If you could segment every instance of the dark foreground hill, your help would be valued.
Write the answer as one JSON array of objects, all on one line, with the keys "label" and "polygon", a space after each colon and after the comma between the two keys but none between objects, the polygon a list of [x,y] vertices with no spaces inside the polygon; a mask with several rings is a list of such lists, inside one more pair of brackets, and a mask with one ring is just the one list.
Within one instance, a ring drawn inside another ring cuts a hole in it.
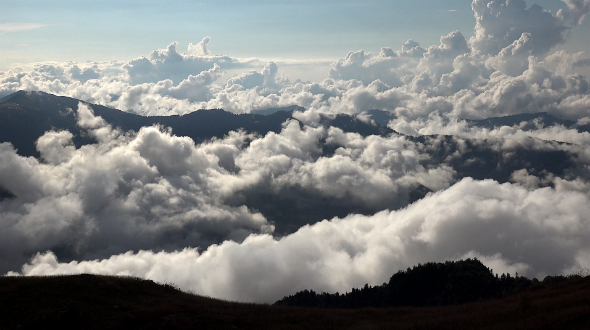
[{"label": "dark foreground hill", "polygon": [[184,293],[169,285],[159,285],[149,281],[139,279],[90,275],[50,277],[0,277],[0,329],[245,329],[475,329],[590,329],[590,278],[575,277],[553,281],[536,289],[501,299],[481,301],[467,304],[441,307],[405,307],[350,309],[325,309],[237,303],[218,300]]}]

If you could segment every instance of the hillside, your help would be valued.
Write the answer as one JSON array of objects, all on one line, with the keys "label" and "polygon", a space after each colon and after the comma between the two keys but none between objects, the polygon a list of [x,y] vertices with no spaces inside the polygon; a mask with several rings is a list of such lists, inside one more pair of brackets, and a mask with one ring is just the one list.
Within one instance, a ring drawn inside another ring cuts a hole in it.
[{"label": "hillside", "polygon": [[50,277],[0,277],[0,320],[2,329],[34,329],[56,327],[63,329],[308,329],[538,329],[587,329],[590,321],[590,278],[575,278],[564,281],[556,281],[539,289],[497,300],[490,300],[455,306],[418,308],[402,307],[357,309],[353,310],[339,309],[335,310],[237,303],[222,301],[181,292],[173,287],[133,278],[89,275]]}]

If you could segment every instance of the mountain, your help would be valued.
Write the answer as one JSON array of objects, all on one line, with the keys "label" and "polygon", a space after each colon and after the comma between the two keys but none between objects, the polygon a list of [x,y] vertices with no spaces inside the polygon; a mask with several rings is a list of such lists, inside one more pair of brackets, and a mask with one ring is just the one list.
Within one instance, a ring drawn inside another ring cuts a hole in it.
[{"label": "mountain", "polygon": [[396,116],[390,112],[376,109],[372,109],[374,110],[369,110],[364,112],[363,114],[365,114],[372,120],[379,125],[386,127],[387,127],[389,121],[396,118]]},{"label": "mountain", "polygon": [[264,115],[270,115],[280,111],[284,111],[288,112],[306,110],[302,107],[298,107],[300,106],[293,105],[293,106],[284,107],[280,108],[271,108],[259,110],[253,110],[252,109],[251,114]]},{"label": "mountain", "polygon": [[[528,174],[543,177],[549,174],[559,177],[584,172],[575,162],[577,156],[566,148],[564,143],[542,141],[548,147],[530,148],[516,143],[507,153],[496,141],[467,139],[450,136],[433,135],[416,137],[404,136],[410,147],[428,155],[419,160],[421,166],[427,169],[434,169],[443,165],[452,169],[453,181],[468,177],[480,180],[493,179],[502,183],[510,181],[514,172],[527,168]],[[302,226],[335,217],[344,217],[352,213],[369,215],[385,209],[396,210],[420,199],[434,190],[421,184],[415,184],[383,197],[379,202],[365,203],[349,194],[336,197],[327,195],[319,191],[298,185],[283,186],[277,191],[262,183],[255,185],[250,185],[225,197],[224,204],[237,207],[244,205],[260,212],[275,225],[275,235],[291,234]],[[82,101],[67,97],[60,97],[42,92],[28,92],[20,91],[3,98],[0,104],[0,142],[11,142],[21,156],[40,157],[35,145],[36,140],[48,130],[68,130],[74,135],[73,140],[76,147],[97,142],[78,126],[75,110]],[[280,132],[285,121],[294,119],[291,111],[277,111],[269,115],[249,114],[236,115],[222,110],[200,110],[181,116],[160,116],[146,117],[98,105],[90,104],[96,115],[100,116],[113,126],[126,131],[138,131],[142,126],[161,125],[171,128],[174,135],[191,137],[197,144],[215,137],[220,138],[234,130],[242,129],[248,132],[263,135],[269,132]],[[326,128],[336,127],[345,132],[353,132],[365,137],[375,135],[383,138],[396,133],[389,128],[378,123],[372,124],[352,116],[341,114],[320,117],[319,124]],[[560,121],[546,114],[526,114],[471,122],[472,125],[491,127],[543,120],[550,123],[573,124],[565,121]],[[342,145],[337,142],[323,138],[317,142],[322,154],[316,157],[332,158]],[[385,123],[392,118],[390,114],[379,110],[371,110],[366,113],[375,121]],[[15,197],[13,193],[0,186],[0,200]]]},{"label": "mountain", "polygon": [[535,129],[537,125],[542,125],[546,127],[556,125],[561,125],[570,128],[576,127],[576,122],[573,121],[560,119],[545,112],[541,112],[539,113],[528,113],[520,114],[477,120],[466,120],[470,125],[478,127],[484,127],[489,129],[493,129],[498,127],[507,126],[511,127],[516,125],[521,127],[524,130],[530,130]]},{"label": "mountain", "polygon": [[[74,136],[74,143],[77,147],[95,142],[85,135],[76,124],[77,120],[75,113],[72,109],[77,109],[80,100],[66,97],[61,97],[42,92],[29,92],[19,91],[4,98],[0,104],[0,142],[11,142],[21,155],[39,157],[39,153],[35,148],[35,141],[48,130],[69,130]],[[281,111],[268,116],[244,114],[237,115],[221,110],[196,111],[183,116],[158,116],[146,117],[98,105],[90,104],[96,115],[101,117],[114,127],[118,127],[124,131],[132,130],[136,131],[145,126],[151,126],[157,124],[172,128],[174,134],[180,136],[189,136],[197,143],[215,137],[221,138],[230,131],[242,128],[248,132],[255,132],[261,134],[265,134],[271,131],[280,132],[282,123],[292,116],[289,112]]]},{"label": "mountain", "polygon": [[258,329],[424,329],[587,329],[590,322],[590,277],[549,277],[533,289],[499,299],[484,300],[455,306],[435,307],[400,307],[349,309],[328,309],[241,303],[218,300],[182,292],[170,285],[134,278],[81,274],[83,275],[39,277],[0,277],[0,329],[38,329],[42,328],[75,329]]},{"label": "mountain", "polygon": [[[76,147],[96,142],[90,138],[76,125],[77,120],[75,112],[71,109],[77,109],[79,103],[88,103],[73,98],[57,96],[43,92],[31,92],[19,91],[3,98],[0,102],[0,142],[11,142],[21,155],[39,157],[39,154],[35,147],[35,141],[47,131],[52,130],[69,130],[74,136],[73,141]],[[181,116],[176,115],[166,116],[142,116],[94,104],[89,104],[94,111],[95,115],[100,116],[113,126],[126,131],[132,130],[137,131],[144,126],[160,125],[171,128],[173,133],[178,136],[187,136],[199,143],[214,137],[220,138],[232,131],[242,129],[250,133],[257,133],[263,136],[269,132],[280,132],[285,121],[291,118],[292,110],[301,108],[296,107],[277,109],[268,114],[234,114],[221,110],[205,110],[197,111]],[[340,127],[346,132],[357,132],[365,136],[375,134],[388,134],[394,132],[385,127],[371,125],[349,116],[341,115],[332,118],[324,118],[322,122],[326,125]]]}]

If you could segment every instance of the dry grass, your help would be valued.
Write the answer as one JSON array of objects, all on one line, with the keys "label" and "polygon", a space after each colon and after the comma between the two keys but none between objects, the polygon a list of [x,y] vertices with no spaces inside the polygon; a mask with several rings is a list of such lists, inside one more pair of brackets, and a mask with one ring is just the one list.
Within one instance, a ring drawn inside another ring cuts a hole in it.
[{"label": "dry grass", "polygon": [[590,278],[572,279],[563,283],[558,283],[530,292],[499,300],[483,301],[464,305],[428,308],[400,308],[344,310],[333,310],[235,303],[183,293],[171,286],[161,285],[139,279],[89,275],[50,277],[0,277],[0,329],[38,329],[58,326],[62,329],[304,329],[486,329],[590,329]]}]

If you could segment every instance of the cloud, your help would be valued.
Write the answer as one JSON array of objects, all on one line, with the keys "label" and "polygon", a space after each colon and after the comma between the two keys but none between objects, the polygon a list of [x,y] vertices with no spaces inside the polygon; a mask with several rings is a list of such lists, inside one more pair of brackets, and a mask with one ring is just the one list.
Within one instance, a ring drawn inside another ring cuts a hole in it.
[{"label": "cloud", "polygon": [[289,81],[281,66],[291,69],[309,62],[262,61],[258,59],[240,59],[225,55],[213,55],[208,46],[212,40],[206,36],[197,45],[190,44],[186,53],[179,52],[175,43],[129,62],[88,63],[83,66],[76,63],[42,63],[27,71],[17,68],[0,74],[0,97],[20,89],[45,91],[144,115],[184,114],[206,108],[220,108],[237,113],[296,105],[322,112],[355,114],[374,109],[386,110],[409,121],[437,112],[460,118],[478,118],[544,111],[560,117],[577,120],[587,117],[586,107],[589,102],[587,78],[579,74],[579,68],[589,59],[582,53],[570,54],[563,51],[548,53],[551,48],[564,41],[566,28],[562,19],[535,5],[527,9],[523,1],[489,2],[477,0],[472,4],[477,20],[476,35],[467,41],[459,30],[442,36],[440,44],[422,48],[416,41],[408,40],[398,50],[384,46],[378,54],[361,51],[350,52],[345,58],[332,62],[328,72],[330,79],[314,82]]},{"label": "cloud", "polygon": [[251,66],[248,61],[244,61],[224,55],[212,55],[208,49],[207,46],[211,39],[207,37],[196,45],[189,44],[188,53],[182,54],[178,53],[176,48],[178,44],[177,42],[172,43],[165,49],[154,50],[148,57],[142,57],[131,61],[123,66],[127,73],[132,84],[151,83],[155,83],[162,80],[169,79],[176,85],[190,75],[197,75],[203,71],[212,69],[215,63],[224,69],[228,69]]},{"label": "cloud", "polygon": [[522,275],[542,277],[546,274],[556,274],[585,266],[588,262],[590,226],[585,215],[589,212],[587,195],[576,192],[558,192],[548,187],[530,191],[511,184],[499,184],[491,180],[479,181],[465,179],[450,188],[429,196],[401,211],[383,211],[370,216],[352,215],[304,227],[295,233],[280,239],[274,239],[268,235],[252,235],[241,243],[227,242],[212,246],[201,253],[194,249],[180,250],[172,253],[144,251],[114,255],[106,259],[80,262],[60,263],[51,252],[39,254],[23,267],[23,273],[29,275],[76,273],[85,272],[139,276],[162,282],[171,282],[200,294],[242,301],[272,302],[288,294],[304,289],[313,289],[320,292],[342,292],[368,283],[376,285],[386,282],[393,273],[420,262],[449,260],[477,256],[497,273],[518,271]]},{"label": "cloud", "polygon": [[91,109],[81,103],[77,110],[79,126],[87,130],[89,135],[97,140],[97,144],[87,145],[78,149],[73,146],[71,133],[51,131],[44,134],[36,143],[43,161],[18,156],[12,146],[6,143],[0,145],[1,186],[14,194],[16,198],[0,202],[0,214],[5,219],[0,250],[4,253],[10,251],[11,257],[0,265],[2,269],[11,268],[34,251],[49,249],[60,251],[60,256],[68,258],[87,258],[94,255],[98,257],[133,249],[169,249],[190,246],[206,246],[228,239],[239,241],[252,232],[272,232],[273,227],[264,216],[243,206],[229,206],[218,203],[223,190],[223,177],[230,175],[220,164],[215,152],[235,148],[241,137],[237,141],[227,140],[218,141],[216,149],[197,147],[190,138],[173,136],[160,127],[145,127],[135,134],[127,135],[112,129],[102,118],[94,116]]},{"label": "cloud", "polygon": [[185,99],[191,102],[200,101],[206,101],[211,95],[208,87],[220,77],[222,73],[221,68],[216,64],[214,64],[213,68],[202,72],[195,76],[191,75],[186,79],[181,82],[178,86],[167,88],[167,91],[160,91],[160,95],[168,95],[178,99]]},{"label": "cloud", "polygon": [[35,23],[0,23],[0,34],[3,34],[16,32],[32,30],[37,29],[48,26],[47,24]]},{"label": "cloud", "polygon": [[546,53],[553,47],[564,42],[564,34],[567,29],[562,23],[561,19],[544,10],[541,6],[535,4],[526,10],[526,4],[524,0],[503,0],[499,1],[485,0],[473,0],[472,5],[476,20],[475,35],[470,39],[470,43],[475,51],[481,54],[495,55],[521,37],[522,33],[530,33],[532,42],[533,55],[542,55]]},{"label": "cloud", "polygon": [[392,87],[397,87],[403,85],[401,78],[404,72],[409,73],[409,67],[416,64],[416,59],[420,57],[426,51],[422,48],[414,40],[410,40],[405,43],[400,51],[395,51],[391,48],[387,47],[383,47],[378,55],[374,57],[372,53],[366,53],[362,50],[354,52],[349,52],[345,58],[333,63],[330,69],[330,77],[334,79],[342,79],[347,80],[354,79],[359,80],[366,84],[368,84],[376,80],[380,80]]},{"label": "cloud", "polygon": [[567,17],[572,19],[574,24],[580,25],[590,10],[590,0],[562,0],[567,6],[567,11],[565,12],[561,10],[558,12],[558,16],[563,17]]},{"label": "cloud", "polygon": [[202,39],[203,40],[195,45],[191,43],[189,43],[188,49],[188,53],[192,55],[202,56],[206,56],[211,55],[211,53],[208,49],[207,46],[211,40],[211,38],[210,37],[206,37]]},{"label": "cloud", "polygon": [[[43,162],[18,156],[9,145],[3,144],[1,185],[18,197],[1,203],[3,216],[12,225],[4,230],[3,251],[12,251],[4,266],[14,270],[37,251],[54,251],[34,258],[23,270],[25,274],[88,272],[134,275],[177,284],[185,289],[224,298],[267,302],[306,288],[333,292],[385,281],[393,272],[419,262],[478,256],[496,266],[498,272],[517,270],[522,274],[537,276],[583,267],[587,248],[582,243],[586,236],[584,217],[587,206],[587,177],[570,180],[552,177],[556,189],[539,187],[542,180],[525,171],[510,170],[508,174],[516,184],[464,179],[454,185],[454,158],[462,162],[472,149],[489,148],[509,161],[514,150],[570,150],[584,167],[590,159],[583,151],[589,137],[574,130],[561,129],[562,135],[579,146],[564,145],[533,139],[522,130],[502,128],[492,130],[463,128],[463,135],[481,140],[467,143],[459,138],[430,137],[414,140],[398,135],[365,137],[333,127],[303,126],[293,120],[285,123],[282,131],[258,137],[233,132],[223,139],[196,145],[188,138],[176,137],[156,126],[125,135],[112,129],[86,106],[78,106],[78,122],[99,143],[74,149],[69,132],[47,132],[37,143]],[[287,205],[296,201],[304,201],[307,195],[327,204],[311,204],[311,212],[326,208],[331,214],[356,208],[371,212],[366,215],[354,214],[302,227],[292,235],[270,209],[244,206],[271,204],[279,208],[308,210],[304,207]],[[438,191],[405,208],[411,193],[419,184]],[[272,232],[271,218],[287,230],[282,238],[251,233]],[[536,256],[536,251],[553,251],[549,260]],[[323,143],[334,147],[333,155],[325,154]],[[543,137],[542,128],[529,133]],[[441,154],[442,161],[430,155]],[[200,274],[189,277],[177,274]]]},{"label": "cloud", "polygon": [[70,72],[73,78],[78,80],[82,82],[83,83],[91,79],[96,79],[100,78],[100,72],[97,66],[95,65],[91,67],[88,67],[83,70],[78,67],[78,65],[74,65],[70,70]]},{"label": "cloud", "polygon": [[530,33],[523,33],[519,39],[514,41],[511,45],[502,49],[498,55],[489,59],[488,61],[494,68],[503,73],[512,76],[517,76],[522,74],[529,66],[529,56],[531,56],[535,46],[532,43],[532,37]]},{"label": "cloud", "polygon": [[420,62],[419,68],[427,69],[430,73],[438,77],[444,73],[452,71],[452,66],[453,62],[457,56],[469,52],[467,42],[461,32],[457,31],[454,31],[445,36],[440,37],[440,46],[431,46],[423,55],[423,57]]},{"label": "cloud", "polygon": [[[286,231],[294,230],[276,214],[263,207],[267,198],[260,192],[292,191],[276,201],[287,204],[289,198],[318,197],[320,202],[300,209],[313,213],[316,206],[331,212],[349,212],[353,207],[373,211],[389,207],[397,208],[407,205],[410,193],[420,184],[436,190],[447,187],[453,179],[453,171],[445,166],[423,166],[419,161],[428,156],[417,151],[415,145],[401,136],[382,137],[345,133],[341,129],[303,126],[294,119],[285,123],[281,132],[258,137],[239,132],[229,132],[227,137],[197,145],[189,137],[176,137],[163,127],[144,127],[137,132],[123,133],[111,127],[103,118],[95,116],[90,106],[80,103],[76,112],[77,123],[96,143],[76,148],[73,143],[73,134],[66,131],[49,131],[39,138],[36,145],[42,159],[26,158],[18,155],[10,144],[2,144],[0,163],[0,186],[14,194],[16,198],[0,202],[0,213],[13,223],[4,234],[22,238],[18,246],[6,245],[0,251],[12,251],[12,259],[21,261],[34,251],[53,249],[62,257],[76,259],[99,257],[129,249],[171,249],[187,247],[204,247],[227,240],[239,241],[252,232],[273,232],[274,225],[259,210],[263,210]],[[324,155],[322,144],[324,139],[337,149],[333,155]],[[0,264],[1,268],[14,267],[15,261]],[[42,209],[56,210],[42,216]],[[63,239],[71,234],[76,240]],[[43,226],[55,222],[50,228]]]},{"label": "cloud", "polygon": [[259,72],[253,71],[233,77],[227,80],[226,85],[227,87],[232,88],[237,84],[245,89],[255,89],[259,87],[263,87],[268,89],[268,91],[260,91],[259,94],[267,94],[272,91],[276,92],[276,88],[279,86],[276,80],[277,79],[278,67],[274,62],[270,62]]}]

